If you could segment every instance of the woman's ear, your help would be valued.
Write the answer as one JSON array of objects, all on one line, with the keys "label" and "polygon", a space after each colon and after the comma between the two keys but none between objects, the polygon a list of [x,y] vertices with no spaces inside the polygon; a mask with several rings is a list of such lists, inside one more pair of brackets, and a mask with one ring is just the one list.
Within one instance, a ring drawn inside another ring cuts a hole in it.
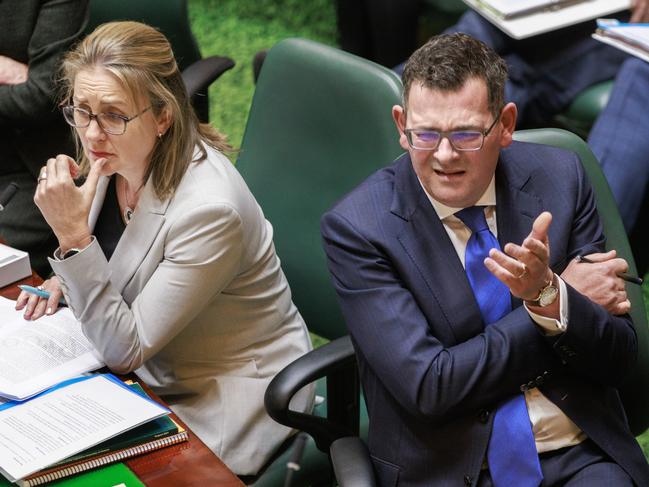
[{"label": "woman's ear", "polygon": [[171,111],[165,106],[160,113],[157,118],[157,133],[162,134],[166,133],[169,128],[171,124]]}]

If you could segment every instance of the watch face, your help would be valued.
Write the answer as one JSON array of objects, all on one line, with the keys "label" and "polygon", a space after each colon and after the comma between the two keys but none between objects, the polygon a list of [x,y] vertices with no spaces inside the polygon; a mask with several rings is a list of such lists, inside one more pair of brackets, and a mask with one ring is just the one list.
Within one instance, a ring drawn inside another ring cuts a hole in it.
[{"label": "watch face", "polygon": [[558,294],[558,289],[551,285],[545,288],[544,288],[539,299],[539,304],[542,308],[551,304],[555,301]]}]

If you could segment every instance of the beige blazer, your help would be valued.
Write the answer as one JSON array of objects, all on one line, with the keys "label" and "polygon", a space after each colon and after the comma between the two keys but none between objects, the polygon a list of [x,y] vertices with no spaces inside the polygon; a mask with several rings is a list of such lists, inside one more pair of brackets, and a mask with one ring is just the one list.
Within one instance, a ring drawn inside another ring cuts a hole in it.
[{"label": "beige blazer", "polygon": [[[49,260],[61,282],[65,298],[88,338],[95,346],[111,369],[119,373],[134,371],[153,388],[207,445],[238,475],[255,474],[276,448],[291,432],[273,421],[264,411],[263,398],[267,385],[275,374],[293,360],[312,348],[304,321],[291,300],[291,293],[272,242],[272,227],[232,163],[220,153],[210,149],[208,160],[191,164],[173,197],[165,201],[156,199],[150,181],[146,184],[131,222],[127,226],[109,263],[96,241],[83,251],[63,261]],[[108,178],[101,178],[88,220],[93,229],[106,192]],[[294,409],[306,411],[312,407],[313,390],[304,390],[292,404]]]}]

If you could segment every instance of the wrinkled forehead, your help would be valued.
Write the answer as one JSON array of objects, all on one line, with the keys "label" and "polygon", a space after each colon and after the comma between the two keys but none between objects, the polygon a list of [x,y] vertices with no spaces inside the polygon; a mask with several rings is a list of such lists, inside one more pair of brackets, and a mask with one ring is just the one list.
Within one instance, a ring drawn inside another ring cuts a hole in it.
[{"label": "wrinkled forehead", "polygon": [[482,80],[475,78],[469,80],[458,89],[452,90],[431,89],[422,83],[414,84],[408,95],[407,106],[404,111],[406,115],[409,127],[427,128],[434,128],[443,130],[460,127],[481,127],[492,118],[489,106],[486,85]]},{"label": "wrinkled forehead", "polygon": [[131,84],[127,78],[117,71],[101,66],[93,66],[79,70],[74,79],[72,86],[72,97],[75,102],[90,102],[90,101],[104,105],[131,107],[136,107],[146,103],[146,97],[136,87]]}]

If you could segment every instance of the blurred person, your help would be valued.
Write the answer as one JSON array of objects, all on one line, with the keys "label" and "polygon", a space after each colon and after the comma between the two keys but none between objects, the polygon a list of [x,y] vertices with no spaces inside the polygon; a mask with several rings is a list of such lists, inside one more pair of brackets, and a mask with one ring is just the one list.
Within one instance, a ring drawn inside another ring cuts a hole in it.
[{"label": "blurred person", "polygon": [[[65,57],[62,68],[65,97],[63,112],[78,137],[80,165],[64,154],[50,159],[42,169],[34,198],[60,244],[50,261],[56,275],[42,285],[52,296],[47,300],[21,293],[16,304],[30,320],[55,311],[61,294],[108,367],[118,373],[136,372],[237,475],[254,475],[292,431],[273,421],[265,412],[263,398],[268,383],[284,366],[312,348],[303,319],[292,302],[290,290],[272,242],[272,228],[242,178],[223,153],[229,149],[222,135],[210,126],[198,123],[167,39],[155,29],[137,22],[112,22],[99,27]],[[311,407],[312,393],[309,388],[297,396],[293,406],[303,412]],[[82,186],[75,185],[74,176],[87,175]]]},{"label": "blurred person", "polygon": [[88,0],[2,0],[0,4],[0,128],[0,193],[10,182],[16,182],[19,189],[7,210],[0,212],[0,236],[10,245],[29,253],[32,266],[42,277],[51,273],[47,258],[57,245],[54,235],[33,202],[38,172],[44,161],[53,154],[68,153],[75,147],[69,129],[56,107],[55,73],[62,56],[79,37],[87,24]]}]

